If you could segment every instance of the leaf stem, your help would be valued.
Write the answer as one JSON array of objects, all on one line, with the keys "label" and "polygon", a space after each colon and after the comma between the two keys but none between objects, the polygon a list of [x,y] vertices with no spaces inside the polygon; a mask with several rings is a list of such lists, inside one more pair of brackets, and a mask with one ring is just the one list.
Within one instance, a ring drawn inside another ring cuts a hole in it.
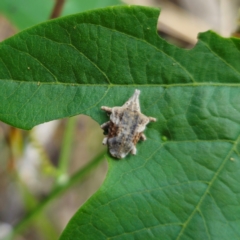
[{"label": "leaf stem", "polygon": [[101,162],[104,160],[104,156],[106,152],[107,151],[103,151],[88,164],[83,168],[79,170],[70,178],[68,182],[67,182],[63,185],[56,185],[55,187],[49,195],[34,208],[27,214],[24,216],[18,224],[16,224],[13,230],[4,240],[10,240],[14,239],[14,236],[23,230],[31,221],[33,219],[43,210],[43,208],[59,195],[70,188],[72,186],[77,182],[80,180],[93,169]]}]

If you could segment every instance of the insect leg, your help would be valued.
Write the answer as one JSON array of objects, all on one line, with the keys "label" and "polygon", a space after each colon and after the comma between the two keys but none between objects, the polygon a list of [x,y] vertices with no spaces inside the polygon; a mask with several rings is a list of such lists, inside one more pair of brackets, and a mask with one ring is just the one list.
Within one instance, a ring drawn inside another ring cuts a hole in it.
[{"label": "insect leg", "polygon": [[149,121],[152,122],[156,122],[158,120],[156,118],[152,117],[148,117]]},{"label": "insect leg", "polygon": [[110,113],[112,112],[112,108],[106,106],[102,106],[101,109],[107,112],[111,112]]},{"label": "insect leg", "polygon": [[147,139],[144,133],[141,133],[140,138],[140,140],[145,141]]},{"label": "insect leg", "polygon": [[136,155],[137,151],[136,147],[134,145],[131,151],[131,154]]},{"label": "insect leg", "polygon": [[110,123],[110,121],[103,123],[101,126],[102,129],[107,129],[109,127]]},{"label": "insect leg", "polygon": [[106,145],[107,143],[108,137],[104,137],[103,141],[102,142],[103,145]]}]

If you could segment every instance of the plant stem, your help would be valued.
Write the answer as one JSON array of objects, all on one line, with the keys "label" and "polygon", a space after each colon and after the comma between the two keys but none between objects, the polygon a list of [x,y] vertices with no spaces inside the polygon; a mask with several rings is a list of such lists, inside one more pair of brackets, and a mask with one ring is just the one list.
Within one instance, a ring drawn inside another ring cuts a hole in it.
[{"label": "plant stem", "polygon": [[18,224],[16,224],[13,230],[4,240],[10,240],[14,238],[14,236],[23,230],[31,221],[33,219],[41,212],[43,208],[59,195],[70,188],[73,185],[80,180],[93,169],[101,162],[104,160],[104,156],[106,152],[105,151],[101,153],[88,164],[83,168],[78,171],[70,178],[68,182],[67,182],[63,185],[57,185],[47,197],[42,201],[26,215],[21,220]]},{"label": "plant stem", "polygon": [[58,180],[63,176],[64,176],[67,174],[68,170],[68,166],[72,148],[72,144],[74,137],[74,135],[75,131],[74,131],[78,117],[72,117],[68,119],[67,122],[64,135],[63,138],[60,156],[59,159],[58,176]]},{"label": "plant stem", "polygon": [[60,16],[65,2],[65,0],[56,0],[56,2],[50,17],[50,19],[56,18]]}]

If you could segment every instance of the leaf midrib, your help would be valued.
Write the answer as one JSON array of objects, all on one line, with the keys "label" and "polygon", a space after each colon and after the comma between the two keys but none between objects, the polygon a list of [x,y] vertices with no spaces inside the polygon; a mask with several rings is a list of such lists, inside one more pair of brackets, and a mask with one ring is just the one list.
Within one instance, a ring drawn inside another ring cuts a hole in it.
[{"label": "leaf midrib", "polygon": [[240,83],[215,83],[201,82],[187,83],[183,83],[163,84],[94,84],[74,83],[54,82],[29,81],[24,80],[8,79],[0,79],[0,83],[2,81],[14,82],[24,84],[24,83],[29,84],[39,84],[39,86],[44,85],[65,85],[74,87],[75,86],[91,86],[95,87],[96,86],[112,88],[117,87],[130,87],[128,88],[137,87],[162,87],[166,88],[177,87],[192,87],[205,86],[209,86],[218,87],[216,86],[223,87],[240,87]]}]

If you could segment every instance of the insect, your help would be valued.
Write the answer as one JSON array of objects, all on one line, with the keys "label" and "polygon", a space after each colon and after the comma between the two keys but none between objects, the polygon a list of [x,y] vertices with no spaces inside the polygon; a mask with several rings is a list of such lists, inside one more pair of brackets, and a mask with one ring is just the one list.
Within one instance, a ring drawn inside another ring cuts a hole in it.
[{"label": "insect", "polygon": [[104,138],[102,143],[108,145],[110,154],[114,157],[119,158],[123,158],[129,153],[136,155],[137,150],[136,145],[139,140],[145,141],[146,137],[143,132],[149,122],[155,122],[157,118],[148,117],[141,113],[139,100],[140,90],[136,89],[134,93],[125,104],[121,107],[111,107],[103,106],[100,108],[110,114],[110,121],[107,122],[101,125],[102,129],[108,133]]}]

